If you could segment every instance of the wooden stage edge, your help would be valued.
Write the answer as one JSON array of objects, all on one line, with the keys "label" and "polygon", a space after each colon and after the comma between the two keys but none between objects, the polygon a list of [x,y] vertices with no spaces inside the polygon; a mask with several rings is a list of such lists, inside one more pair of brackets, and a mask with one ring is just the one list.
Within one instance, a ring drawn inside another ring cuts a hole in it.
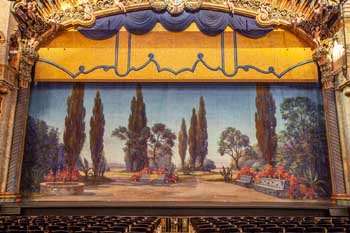
[{"label": "wooden stage edge", "polygon": [[191,204],[182,202],[109,202],[83,201],[85,202],[35,202],[13,203],[3,203],[0,209],[0,215],[12,214],[31,215],[37,216],[38,215],[112,215],[135,216],[225,216],[318,216],[322,217],[331,216],[349,216],[348,207],[338,206],[328,203],[265,203],[234,203],[192,202]]}]

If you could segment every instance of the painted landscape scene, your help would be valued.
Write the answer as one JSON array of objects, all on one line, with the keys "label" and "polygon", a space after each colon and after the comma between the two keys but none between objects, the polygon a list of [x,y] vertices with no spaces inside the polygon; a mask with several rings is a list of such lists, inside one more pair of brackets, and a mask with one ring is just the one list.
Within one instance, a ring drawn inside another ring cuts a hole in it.
[{"label": "painted landscape scene", "polygon": [[25,147],[22,170],[21,191],[27,201],[107,201],[124,202],[147,201],[197,202],[311,202],[328,201],[331,194],[329,166],[321,91],[318,84],[293,84],[191,83],[38,83],[32,90],[27,125]]}]

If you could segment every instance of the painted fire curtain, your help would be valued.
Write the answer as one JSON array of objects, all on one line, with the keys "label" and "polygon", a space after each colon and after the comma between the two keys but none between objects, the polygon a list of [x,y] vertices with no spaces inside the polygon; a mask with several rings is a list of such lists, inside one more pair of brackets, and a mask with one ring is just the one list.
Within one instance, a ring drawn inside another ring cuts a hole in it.
[{"label": "painted fire curtain", "polygon": [[[145,201],[210,202],[271,202],[328,201],[330,194],[330,178],[326,144],[325,125],[320,87],[315,83],[294,84],[230,83],[130,83],[104,82],[88,83],[38,82],[32,89],[28,119],[21,185],[21,189],[27,200],[44,201],[103,201],[130,202]],[[194,22],[201,31],[208,35],[220,34],[221,48],[224,43],[224,31],[227,26],[234,28],[234,36],[238,36],[237,32],[253,38],[259,38],[271,32],[272,28],[259,28],[251,18],[203,10],[195,13],[185,13],[173,18],[167,13],[155,13],[151,11],[134,12],[99,19],[92,28],[79,30],[86,37],[104,42],[115,36],[118,44],[119,31],[123,25],[129,33],[142,34],[150,32],[158,21],[169,31],[182,31]],[[81,65],[75,73],[57,64],[41,59],[42,63],[54,65],[70,76],[70,80],[90,70]],[[236,69],[255,69],[262,75],[275,72],[272,66],[265,71],[252,66],[239,66],[236,62]],[[110,70],[119,67],[98,64],[94,69]],[[128,56],[127,72],[136,71]],[[93,57],[96,66],[104,57]],[[222,65],[215,69],[221,69],[224,74],[226,66]],[[71,57],[62,56],[63,60],[70,61]],[[54,46],[46,50],[56,51]]]},{"label": "painted fire curtain", "polygon": [[[321,92],[318,84],[274,84],[210,83],[94,83],[51,83],[37,83],[32,90],[26,138],[21,187],[28,200],[41,201],[129,201],[230,202],[269,202],[328,201],[330,193],[330,180]],[[73,195],[59,191],[66,185],[70,186],[79,183],[83,185],[83,190]],[[45,185],[51,185],[51,191],[44,189]]]}]

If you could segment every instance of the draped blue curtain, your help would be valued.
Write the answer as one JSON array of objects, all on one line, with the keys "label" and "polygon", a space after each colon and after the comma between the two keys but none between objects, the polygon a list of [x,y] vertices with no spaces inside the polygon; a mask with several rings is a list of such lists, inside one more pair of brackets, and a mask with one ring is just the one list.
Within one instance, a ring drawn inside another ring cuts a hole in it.
[{"label": "draped blue curtain", "polygon": [[274,28],[270,27],[261,27],[257,24],[255,19],[244,16],[234,15],[222,12],[206,10],[202,10],[194,13],[184,12],[177,16],[172,16],[167,12],[161,13],[157,13],[151,10],[144,10],[123,14],[115,15],[98,19],[97,19],[95,25],[89,28],[79,28],[78,30],[85,36],[91,39],[97,40],[101,40],[109,38],[116,34],[123,25],[129,33],[130,32],[134,34],[143,34],[151,31],[157,22],[158,22],[169,31],[177,32],[185,30],[190,24],[194,22],[202,33],[209,35],[216,35],[224,31],[227,26],[250,38],[258,38],[264,36]]}]

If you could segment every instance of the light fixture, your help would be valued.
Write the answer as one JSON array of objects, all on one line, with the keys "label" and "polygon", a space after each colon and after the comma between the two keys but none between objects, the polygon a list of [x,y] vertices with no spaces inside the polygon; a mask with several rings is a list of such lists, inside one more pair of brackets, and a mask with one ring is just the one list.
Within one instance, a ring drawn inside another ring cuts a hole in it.
[{"label": "light fixture", "polygon": [[339,44],[336,38],[334,41],[332,53],[333,61],[334,62],[338,61],[343,55],[344,53],[344,49],[343,45]]}]

